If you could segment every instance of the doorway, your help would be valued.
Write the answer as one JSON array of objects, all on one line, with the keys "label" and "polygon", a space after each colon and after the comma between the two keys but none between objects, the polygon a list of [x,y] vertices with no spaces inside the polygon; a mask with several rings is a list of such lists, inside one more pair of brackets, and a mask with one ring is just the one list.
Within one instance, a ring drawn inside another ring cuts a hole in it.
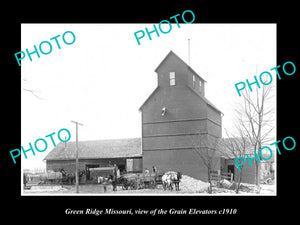
[{"label": "doorway", "polygon": [[235,177],[234,171],[235,171],[234,167],[236,166],[233,165],[228,165],[228,172],[233,174],[233,181]]}]

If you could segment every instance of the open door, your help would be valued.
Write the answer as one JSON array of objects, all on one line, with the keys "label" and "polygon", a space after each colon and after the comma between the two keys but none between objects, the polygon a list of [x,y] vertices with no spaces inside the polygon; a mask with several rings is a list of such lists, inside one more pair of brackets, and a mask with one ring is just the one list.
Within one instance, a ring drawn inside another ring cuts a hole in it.
[{"label": "open door", "polygon": [[133,159],[126,159],[126,171],[128,172],[132,172],[133,170]]}]

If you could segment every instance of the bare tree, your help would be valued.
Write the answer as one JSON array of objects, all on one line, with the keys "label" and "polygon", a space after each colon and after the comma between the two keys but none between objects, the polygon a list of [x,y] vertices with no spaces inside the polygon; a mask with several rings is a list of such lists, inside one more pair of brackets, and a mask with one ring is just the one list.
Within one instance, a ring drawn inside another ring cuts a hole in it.
[{"label": "bare tree", "polygon": [[[226,134],[228,138],[222,140],[221,144],[218,146],[218,150],[225,156],[228,158],[234,158],[245,157],[245,156],[248,152],[249,147],[250,145],[249,140],[246,136],[245,132],[237,123],[235,127],[236,131],[234,135],[234,132],[230,132],[230,133],[225,129]],[[239,171],[240,171],[237,176],[236,193],[238,194],[240,188],[241,180],[242,182],[243,170],[243,165],[239,165]]]},{"label": "bare tree", "polygon": [[[243,133],[248,137],[251,144],[253,148],[253,152],[255,151],[260,159],[258,152],[264,144],[269,144],[274,137],[270,135],[274,128],[274,106],[270,100],[275,97],[272,91],[274,85],[262,85],[261,89],[256,86],[255,91],[251,92],[246,88],[242,93],[242,103],[240,103],[236,110],[238,115],[238,120],[239,126],[243,129]],[[255,159],[255,180],[259,191],[260,189],[260,166],[259,162]]]},{"label": "bare tree", "polygon": [[202,164],[207,168],[207,171],[208,181],[210,185],[209,188],[208,193],[212,193],[212,183],[210,173],[211,175],[211,171],[213,171],[216,165],[217,161],[218,160],[214,160],[216,156],[218,141],[219,143],[220,138],[206,134],[199,134],[196,139],[196,140],[191,138],[192,143],[193,145],[193,149],[201,159]]},{"label": "bare tree", "polygon": [[40,92],[41,91],[38,91],[34,88],[30,87],[30,82],[28,82],[28,78],[29,80],[27,73],[25,73],[25,72],[21,70],[21,74],[23,78],[22,81],[23,90],[29,92],[35,96],[35,97],[39,99],[43,100],[45,99],[41,97]]}]

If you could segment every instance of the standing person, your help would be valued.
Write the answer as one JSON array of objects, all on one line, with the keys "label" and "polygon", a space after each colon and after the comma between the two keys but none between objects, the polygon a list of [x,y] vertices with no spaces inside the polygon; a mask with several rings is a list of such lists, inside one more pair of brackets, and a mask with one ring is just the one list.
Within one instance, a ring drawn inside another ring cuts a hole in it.
[{"label": "standing person", "polygon": [[114,176],[117,176],[117,169],[118,169],[116,164],[114,164],[114,167],[113,172]]},{"label": "standing person", "polygon": [[113,175],[112,183],[113,187],[113,191],[117,191],[117,172],[118,168],[116,164],[114,164]]},{"label": "standing person", "polygon": [[120,176],[120,168],[119,170],[117,166],[117,170],[116,175],[118,179]]},{"label": "standing person", "polygon": [[155,182],[156,182],[158,175],[158,171],[156,167],[154,166],[152,166],[152,170],[154,174]]},{"label": "standing person", "polygon": [[152,168],[154,174],[155,173],[156,174],[157,173],[157,169],[154,165]]}]

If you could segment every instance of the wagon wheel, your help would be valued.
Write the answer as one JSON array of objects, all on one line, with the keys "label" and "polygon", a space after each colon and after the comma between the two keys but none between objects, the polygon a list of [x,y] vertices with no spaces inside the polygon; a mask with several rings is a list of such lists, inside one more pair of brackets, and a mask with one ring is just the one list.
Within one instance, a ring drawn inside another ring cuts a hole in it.
[{"label": "wagon wheel", "polygon": [[139,180],[139,186],[138,184],[139,188],[140,189],[144,189],[145,188],[144,183],[142,180]]},{"label": "wagon wheel", "polygon": [[149,188],[149,182],[145,180],[144,179],[143,184],[144,188]]},{"label": "wagon wheel", "polygon": [[149,186],[151,189],[155,189],[156,188],[156,184],[155,180],[152,179],[151,181],[150,179]]},{"label": "wagon wheel", "polygon": [[128,190],[128,185],[127,184],[123,184],[122,187],[123,190]]},{"label": "wagon wheel", "polygon": [[145,185],[143,181],[140,181],[139,184],[139,189],[144,189],[145,187]]},{"label": "wagon wheel", "polygon": [[267,184],[273,184],[273,181],[270,177],[267,181]]},{"label": "wagon wheel", "polygon": [[126,185],[127,187],[126,182],[120,182],[118,183],[122,188],[122,190],[126,190]]},{"label": "wagon wheel", "polygon": [[133,181],[130,186],[132,190],[137,190],[138,186],[137,182],[135,182]]}]

